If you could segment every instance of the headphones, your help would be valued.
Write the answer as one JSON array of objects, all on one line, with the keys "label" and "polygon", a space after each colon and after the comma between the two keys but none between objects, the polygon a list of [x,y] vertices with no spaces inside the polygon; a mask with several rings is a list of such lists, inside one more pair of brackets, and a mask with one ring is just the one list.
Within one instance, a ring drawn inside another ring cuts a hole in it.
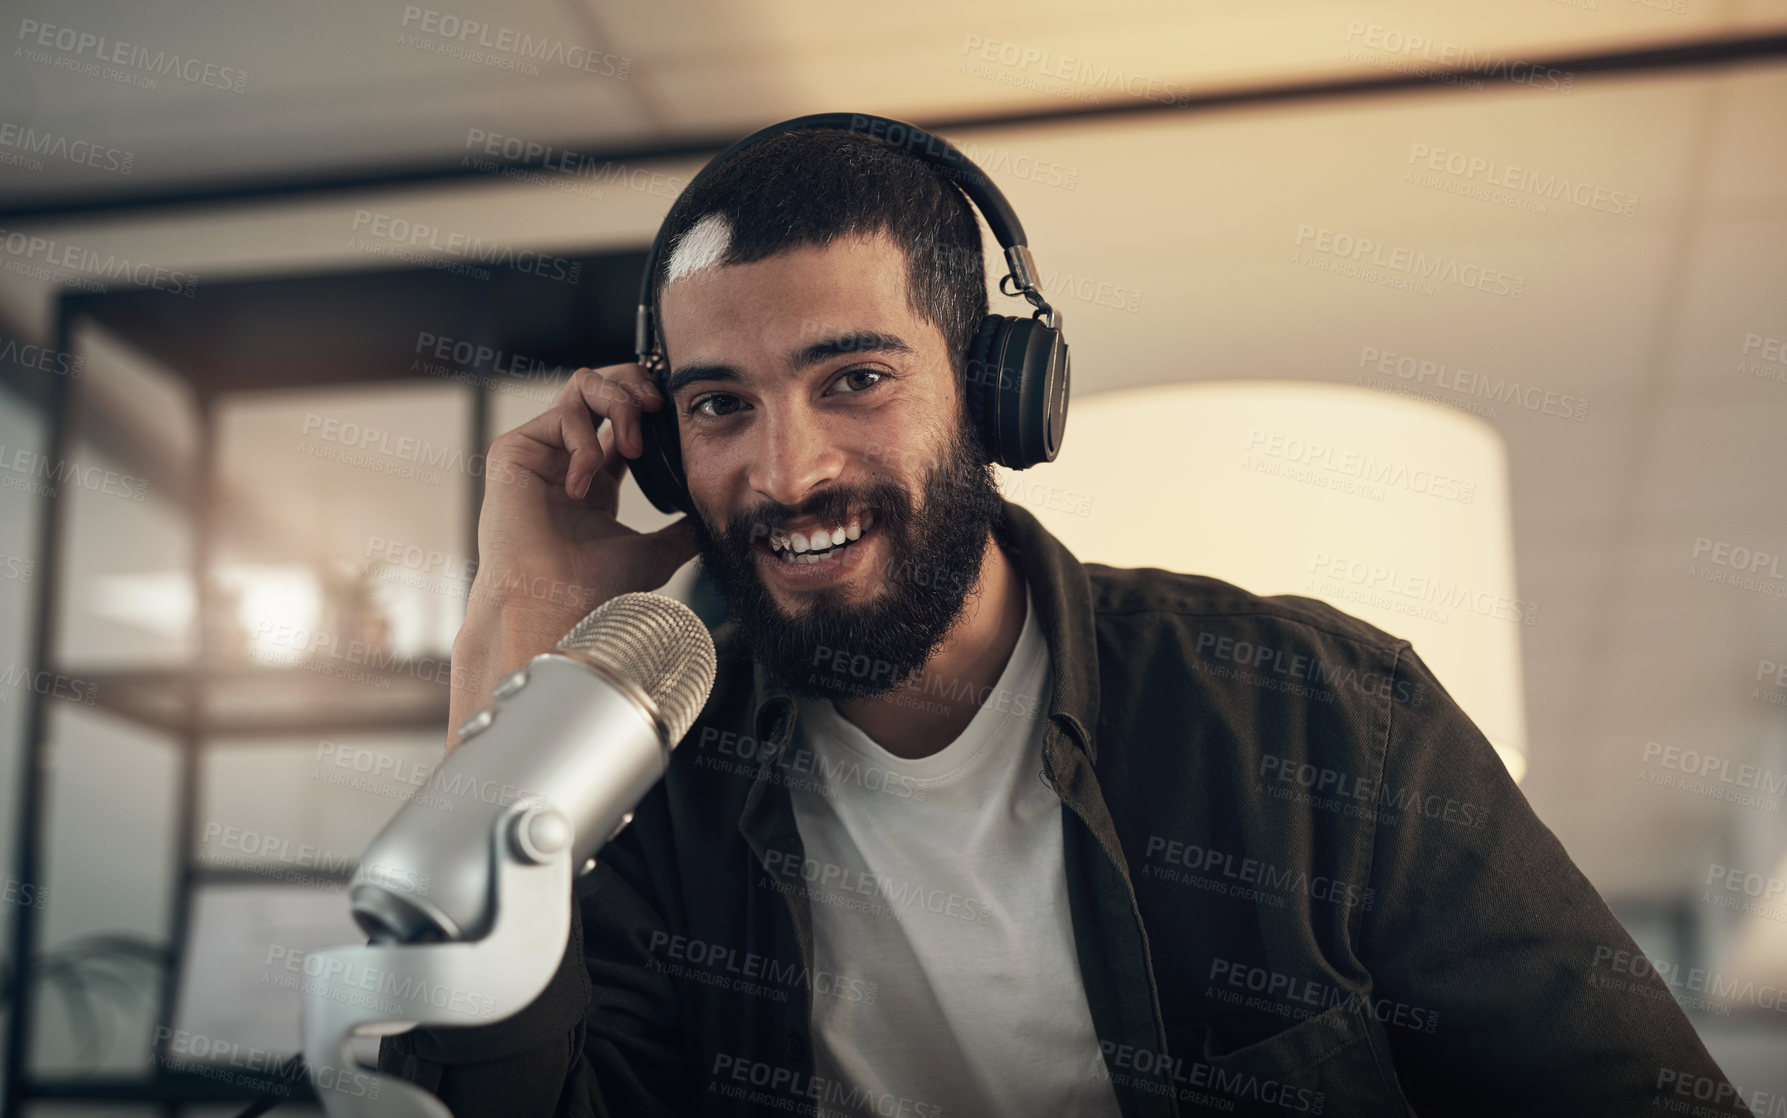
[{"label": "headphones", "polygon": [[[1063,336],[1061,314],[1042,297],[1024,229],[1002,193],[979,168],[948,142],[908,123],[868,114],[824,113],[789,119],[752,133],[718,154],[690,181],[678,201],[723,163],[750,146],[783,133],[801,129],[837,129],[867,135],[924,160],[961,189],[982,214],[1004,251],[1009,273],[998,282],[1001,294],[1023,297],[1036,308],[1033,317],[984,316],[969,347],[964,388],[973,425],[993,462],[1017,471],[1057,458],[1066,420],[1070,374],[1069,348]],[[682,462],[675,409],[665,391],[666,403],[654,412],[641,412],[644,452],[627,463],[642,491],[660,511],[695,513]],[[653,277],[664,243],[667,220],[660,227],[646,259],[636,314],[635,356],[662,391],[668,369],[655,344],[651,306]]]}]

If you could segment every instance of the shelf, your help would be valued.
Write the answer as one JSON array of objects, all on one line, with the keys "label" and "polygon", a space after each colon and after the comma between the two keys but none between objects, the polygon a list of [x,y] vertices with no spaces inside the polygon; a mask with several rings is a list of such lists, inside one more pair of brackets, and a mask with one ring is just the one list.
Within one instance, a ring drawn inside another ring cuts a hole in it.
[{"label": "shelf", "polygon": [[[277,1084],[277,1070],[257,1071],[194,1060],[185,1062],[195,1066],[205,1065],[205,1071],[171,1071],[148,1077],[85,1077],[29,1078],[22,1085],[21,1094],[30,1099],[96,1102],[247,1102],[258,1098]],[[307,1077],[289,1082],[289,1093],[284,1101],[315,1103],[317,1097]]]},{"label": "shelf", "polygon": [[203,736],[259,736],[301,733],[438,729],[444,734],[449,715],[448,663],[445,656],[386,660],[378,667],[328,659],[300,661],[285,665],[248,664],[199,671],[191,669],[139,669],[62,674],[89,684],[80,694],[93,700],[88,705],[128,720],[178,734],[188,730],[195,694],[203,697],[196,728]]}]

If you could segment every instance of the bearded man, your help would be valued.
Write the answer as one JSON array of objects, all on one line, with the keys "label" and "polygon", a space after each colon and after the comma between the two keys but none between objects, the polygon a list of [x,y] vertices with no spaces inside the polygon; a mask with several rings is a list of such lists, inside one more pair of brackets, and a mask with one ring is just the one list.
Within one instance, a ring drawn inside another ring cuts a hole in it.
[{"label": "bearded man", "polygon": [[[547,991],[514,1018],[479,1027],[421,1029],[384,1041],[380,1065],[434,1090],[460,1115],[667,1115],[780,1112],[939,1116],[1270,1114],[1613,1114],[1672,1104],[1680,1084],[1730,1086],[1653,970],[1615,964],[1643,956],[1523,797],[1488,743],[1406,642],[1308,597],[1261,597],[1212,577],[1081,564],[1020,505],[1001,500],[969,405],[972,337],[987,308],[979,226],[965,197],[925,161],[865,135],[798,129],[749,147],[692,185],[671,211],[655,276],[662,375],[632,364],[577,370],[550,410],[492,443],[474,593],[454,653],[465,678],[492,679],[546,650],[592,605],[622,592],[655,589],[695,554],[726,605],[715,691],[660,782],[578,885],[569,948]],[[695,515],[644,535],[616,521],[620,477],[645,448],[643,419],[671,413]],[[1186,478],[1155,479],[1163,520]],[[456,691],[454,725],[488,698]],[[586,587],[574,600],[525,592],[535,586]]]}]

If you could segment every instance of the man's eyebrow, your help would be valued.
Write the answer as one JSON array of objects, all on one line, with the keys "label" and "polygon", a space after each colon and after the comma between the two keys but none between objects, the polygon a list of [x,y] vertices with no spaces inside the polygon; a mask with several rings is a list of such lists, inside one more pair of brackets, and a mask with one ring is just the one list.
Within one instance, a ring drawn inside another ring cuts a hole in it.
[{"label": "man's eyebrow", "polygon": [[897,335],[872,331],[854,331],[821,339],[799,350],[791,356],[789,363],[792,370],[798,371],[838,355],[848,353],[892,353],[909,355],[914,352],[913,347]]},{"label": "man's eyebrow", "polygon": [[[820,339],[795,351],[788,360],[788,368],[792,375],[835,356],[852,353],[914,354],[915,348],[896,334],[873,331],[853,331]],[[684,388],[693,383],[704,381],[737,382],[745,379],[737,369],[729,365],[714,363],[691,363],[675,370],[666,381],[666,395],[672,399]]]},{"label": "man's eyebrow", "polygon": [[666,379],[665,394],[667,398],[674,399],[681,390],[689,384],[701,381],[738,381],[743,379],[737,370],[729,366],[721,364],[692,363],[676,370]]}]

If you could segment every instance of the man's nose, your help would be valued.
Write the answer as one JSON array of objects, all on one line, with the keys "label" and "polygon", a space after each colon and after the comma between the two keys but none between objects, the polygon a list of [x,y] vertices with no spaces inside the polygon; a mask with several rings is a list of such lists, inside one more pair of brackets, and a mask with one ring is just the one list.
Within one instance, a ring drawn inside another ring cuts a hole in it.
[{"label": "man's nose", "polygon": [[821,485],[838,480],[848,459],[842,446],[815,416],[800,414],[771,418],[760,426],[763,439],[754,458],[749,477],[750,484],[756,492],[785,506],[797,506]]}]

